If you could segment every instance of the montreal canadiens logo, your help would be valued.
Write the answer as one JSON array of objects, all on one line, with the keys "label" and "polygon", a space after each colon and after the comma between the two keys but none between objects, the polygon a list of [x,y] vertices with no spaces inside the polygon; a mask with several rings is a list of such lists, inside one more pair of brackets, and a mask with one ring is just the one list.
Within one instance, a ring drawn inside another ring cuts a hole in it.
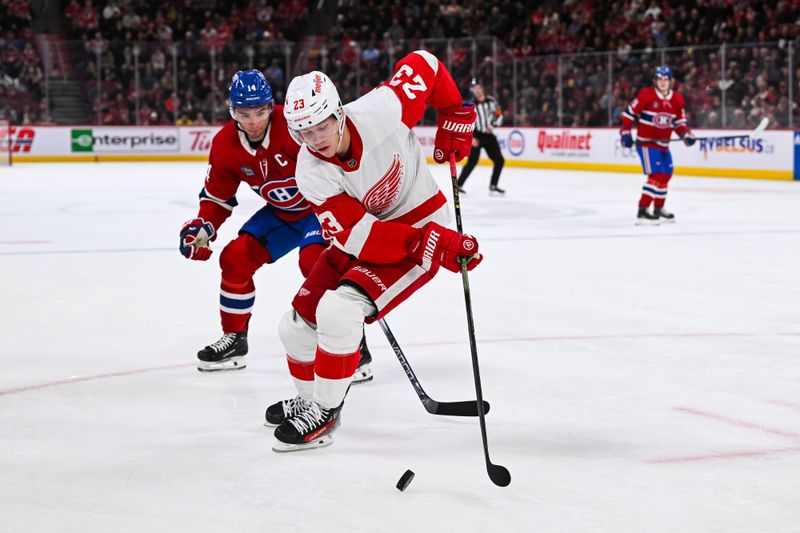
[{"label": "montreal canadiens logo", "polygon": [[653,123],[658,127],[667,127],[672,125],[673,119],[673,115],[669,113],[656,113],[653,118]]},{"label": "montreal canadiens logo", "polygon": [[262,185],[260,189],[260,195],[272,205],[280,209],[289,210],[303,210],[306,206],[305,200],[300,193],[293,176],[289,178],[272,180]]}]

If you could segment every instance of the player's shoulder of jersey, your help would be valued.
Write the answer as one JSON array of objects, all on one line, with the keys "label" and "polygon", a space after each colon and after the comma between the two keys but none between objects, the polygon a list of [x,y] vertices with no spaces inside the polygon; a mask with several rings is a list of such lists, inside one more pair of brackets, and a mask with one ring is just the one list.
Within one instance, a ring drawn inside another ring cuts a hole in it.
[{"label": "player's shoulder of jersey", "polygon": [[283,113],[283,106],[277,104],[273,109],[271,117],[270,136],[270,141],[269,146],[274,148],[278,151],[284,151],[290,153],[298,153],[300,146],[294,139],[289,132],[287,123]]}]

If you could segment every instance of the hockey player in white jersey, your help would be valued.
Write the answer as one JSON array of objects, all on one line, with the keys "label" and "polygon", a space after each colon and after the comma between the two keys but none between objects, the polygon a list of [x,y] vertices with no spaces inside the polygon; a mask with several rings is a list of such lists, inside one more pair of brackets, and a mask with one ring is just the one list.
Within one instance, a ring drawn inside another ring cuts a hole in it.
[{"label": "hockey player in white jersey", "polygon": [[452,153],[458,161],[470,153],[475,117],[474,107],[465,104],[449,72],[435,56],[425,51],[416,51],[399,61],[391,80],[344,107],[334,85],[324,73],[314,72],[294,78],[288,87],[284,111],[290,133],[302,144],[295,173],[298,187],[319,218],[324,233],[334,244],[323,253],[292,301],[292,308],[282,319],[279,329],[298,396],[267,407],[267,422],[277,426],[275,451],[290,451],[329,445],[339,422],[342,405],[358,361],[362,326],[381,318],[434,277],[441,266],[460,273],[459,257],[467,257],[469,270],[481,262],[477,239],[444,227],[450,217],[446,199],[429,170],[424,152],[412,129],[422,117],[428,104],[439,111],[433,158],[440,163],[448,161]]}]

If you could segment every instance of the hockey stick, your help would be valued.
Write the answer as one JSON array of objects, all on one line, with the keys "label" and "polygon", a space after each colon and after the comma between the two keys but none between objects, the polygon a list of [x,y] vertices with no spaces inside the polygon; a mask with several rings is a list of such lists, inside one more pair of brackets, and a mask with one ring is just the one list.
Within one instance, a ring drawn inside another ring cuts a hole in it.
[{"label": "hockey stick", "polygon": [[[696,137],[695,140],[725,139],[748,138],[763,132],[767,127],[769,123],[769,118],[764,116],[755,129],[748,133],[744,134],[720,136],[708,137]],[[654,139],[641,138],[637,138],[635,142],[640,143],[654,142],[659,141]],[[662,140],[660,141],[675,142],[684,141],[680,138],[672,138],[668,140]]]},{"label": "hockey stick", "polygon": [[[390,329],[385,319],[381,318],[378,322],[408,378],[426,410],[431,414],[437,415],[456,416],[478,416],[478,411],[477,402],[473,401],[445,402],[439,402],[428,396],[420,384],[418,379],[403,353],[396,339]],[[490,407],[489,402],[483,402],[484,414],[489,411]]]},{"label": "hockey stick", "polygon": [[[511,479],[510,472],[504,466],[493,464],[489,458],[487,435],[481,383],[472,311],[470,290],[468,277],[467,258],[461,258],[461,271],[467,318],[467,323],[471,352],[473,371],[477,400],[478,412],[487,472],[492,482],[496,485],[502,487],[509,486]],[[451,183],[453,192],[457,229],[459,233],[463,234],[456,168],[455,155],[451,153],[450,158]]]}]

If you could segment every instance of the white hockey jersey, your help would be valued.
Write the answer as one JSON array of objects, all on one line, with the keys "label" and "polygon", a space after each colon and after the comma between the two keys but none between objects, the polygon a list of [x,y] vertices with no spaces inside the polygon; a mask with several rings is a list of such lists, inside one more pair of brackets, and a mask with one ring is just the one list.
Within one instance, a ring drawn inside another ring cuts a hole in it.
[{"label": "white hockey jersey", "polygon": [[346,125],[350,132],[352,157],[344,161],[334,158],[324,158],[306,146],[301,149],[297,163],[296,178],[299,189],[317,214],[324,232],[343,250],[363,260],[376,263],[391,263],[406,257],[409,225],[418,228],[431,221],[444,225],[451,219],[446,199],[429,170],[423,150],[412,128],[424,115],[426,103],[438,109],[462,105],[462,99],[447,69],[430,52],[418,51],[408,55],[398,63],[393,78],[345,107]]}]

